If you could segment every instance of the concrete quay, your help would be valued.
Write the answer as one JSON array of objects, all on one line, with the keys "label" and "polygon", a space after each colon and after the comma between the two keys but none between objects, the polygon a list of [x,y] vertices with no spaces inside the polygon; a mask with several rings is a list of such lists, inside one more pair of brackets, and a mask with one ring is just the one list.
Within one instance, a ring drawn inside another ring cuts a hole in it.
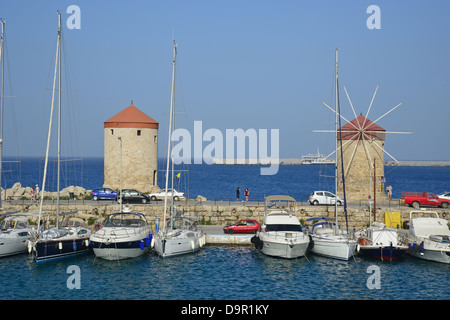
[{"label": "concrete quay", "polygon": [[[253,219],[262,222],[264,218],[264,201],[235,202],[231,201],[200,201],[190,200],[177,202],[177,208],[184,211],[185,215],[198,216],[200,220],[200,224],[206,227],[211,225],[222,226],[233,223],[240,219]],[[120,205],[113,201],[71,200],[61,200],[60,207],[60,212],[77,211],[80,215],[84,215],[92,223],[102,223],[109,214],[120,211]],[[305,202],[298,202],[290,209],[302,222],[311,217],[324,216],[334,217],[334,206],[312,206]],[[373,221],[373,213],[369,213],[369,206],[365,203],[348,203],[347,214],[349,227],[359,228],[364,227],[369,223],[369,214]],[[385,212],[400,212],[402,221],[409,221],[409,213],[414,208],[399,206],[398,201],[392,200],[388,202],[376,201],[377,206],[375,216],[376,221],[384,222]],[[149,204],[129,204],[130,211],[143,213],[150,222],[154,222],[156,218],[162,218],[164,214],[164,206],[162,201],[153,201]],[[30,203],[29,199],[28,200],[3,201],[3,208],[0,213],[18,211],[39,213],[39,202]],[[54,220],[56,216],[56,201],[46,200],[43,205],[43,212]],[[437,211],[442,218],[450,220],[450,208],[427,208]],[[338,209],[338,220],[341,225],[345,224],[344,209],[341,205]],[[223,234],[222,230],[215,231]]]}]

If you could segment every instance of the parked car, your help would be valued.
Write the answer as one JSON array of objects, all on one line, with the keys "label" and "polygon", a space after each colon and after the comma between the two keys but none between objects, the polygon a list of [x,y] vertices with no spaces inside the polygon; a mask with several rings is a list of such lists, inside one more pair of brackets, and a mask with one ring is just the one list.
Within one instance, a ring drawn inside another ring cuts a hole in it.
[{"label": "parked car", "polygon": [[439,197],[433,193],[425,192],[401,192],[400,203],[402,205],[409,205],[416,208],[424,205],[427,206],[435,206],[439,207],[446,208],[450,206],[450,200],[443,198]]},{"label": "parked car", "polygon": [[249,219],[241,219],[234,224],[225,226],[223,229],[225,234],[226,233],[230,234],[237,233],[256,233],[257,231],[261,231],[261,226],[259,222],[255,220]]},{"label": "parked car", "polygon": [[109,199],[113,200],[116,198],[117,192],[109,188],[96,188],[98,189],[94,189],[91,193],[90,196],[92,200]]},{"label": "parked car", "polygon": [[[150,201],[150,197],[147,195],[142,193],[142,192],[132,189],[125,189],[123,190],[122,191],[122,199],[123,203],[138,202],[143,203],[147,203]],[[120,191],[119,191],[116,196],[116,201],[120,203]]]},{"label": "parked car", "polygon": [[445,192],[437,195],[438,197],[438,198],[450,200],[450,192]]},{"label": "parked car", "polygon": [[[157,193],[153,193],[149,194],[149,196],[152,201],[159,200],[164,200],[166,192],[164,191],[166,190],[162,190],[162,191]],[[174,200],[177,201],[186,199],[185,198],[184,193],[176,191],[177,190],[173,189]],[[170,199],[172,196],[172,189],[168,189],[167,194],[168,199]]]},{"label": "parked car", "polygon": [[[312,205],[334,205],[336,200],[336,195],[330,192],[326,191],[313,191],[309,198],[309,203]],[[343,205],[344,203],[344,199],[338,196],[337,199],[337,204],[339,205]]]}]

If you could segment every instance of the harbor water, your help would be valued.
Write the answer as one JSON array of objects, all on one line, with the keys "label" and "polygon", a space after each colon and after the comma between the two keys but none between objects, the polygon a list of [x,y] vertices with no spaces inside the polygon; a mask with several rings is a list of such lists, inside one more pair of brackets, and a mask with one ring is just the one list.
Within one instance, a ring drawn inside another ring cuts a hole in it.
[{"label": "harbor water", "polygon": [[[96,258],[93,253],[46,263],[36,264],[28,253],[0,259],[0,285],[3,289],[0,294],[1,300],[166,300],[371,300],[448,300],[450,296],[450,265],[424,261],[407,256],[393,262],[373,260],[358,256],[346,262],[314,256],[308,253],[307,257],[292,260],[278,259],[265,256],[250,246],[217,246],[207,245],[198,252],[168,259],[162,259],[152,252],[135,259],[116,261],[107,261]],[[290,194],[300,201],[308,197],[312,190],[322,189],[320,175],[321,168],[317,166],[280,166],[278,174],[273,176],[260,176],[258,166],[222,166],[192,165],[188,171],[182,171],[182,175],[188,175],[188,183],[180,182],[180,189],[193,197],[200,195],[212,200],[216,198],[228,198],[235,201],[235,189],[239,186],[243,190],[248,186],[251,197],[263,199],[264,195],[275,194]],[[426,191],[439,193],[449,189],[450,167],[398,167],[393,169],[386,167],[386,180],[394,186],[394,197],[399,195],[401,191]],[[83,163],[82,186],[89,190],[103,185],[103,159],[89,159]],[[39,183],[39,170],[36,166],[37,159],[22,161],[20,176],[13,177],[11,172],[6,180],[8,184],[18,181],[25,187]],[[81,185],[67,181],[68,185]]]}]

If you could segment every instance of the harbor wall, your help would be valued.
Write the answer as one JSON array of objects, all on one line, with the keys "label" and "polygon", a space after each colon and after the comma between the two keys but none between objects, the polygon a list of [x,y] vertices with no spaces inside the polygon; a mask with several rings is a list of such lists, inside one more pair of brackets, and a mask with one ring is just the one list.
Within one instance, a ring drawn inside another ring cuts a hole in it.
[{"label": "harbor wall", "polygon": [[[262,203],[257,204],[247,203],[234,203],[218,205],[213,202],[192,201],[196,203],[187,204],[182,202],[177,205],[177,209],[184,210],[185,215],[199,216],[201,224],[206,225],[225,225],[233,223],[240,219],[254,219],[263,223],[264,213],[264,207]],[[102,223],[109,214],[120,211],[120,206],[116,204],[98,202],[94,204],[87,204],[80,201],[66,204],[62,203],[60,206],[60,212],[78,211],[79,215],[84,215],[86,219],[91,217],[91,222]],[[334,217],[334,206],[327,206],[295,205],[290,210],[303,222],[312,217],[325,216]],[[348,220],[349,227],[360,228],[367,226],[369,223],[369,208],[364,206],[358,207],[349,206],[347,210]],[[156,204],[137,204],[129,205],[130,211],[143,213],[150,222],[155,222],[156,217],[162,220],[164,213],[164,207],[162,203]],[[376,214],[376,221],[384,222],[385,212],[401,212],[402,223],[409,220],[409,214],[412,209],[411,207],[377,207]],[[3,213],[7,211],[39,212],[39,205],[22,203],[12,204],[8,204],[4,203]],[[50,220],[54,221],[56,213],[56,204],[44,204],[42,212],[45,212],[45,216],[50,215]],[[345,216],[343,207],[338,207],[338,219],[341,227],[345,226]],[[440,209],[436,209],[440,217],[450,221],[450,209]]]}]

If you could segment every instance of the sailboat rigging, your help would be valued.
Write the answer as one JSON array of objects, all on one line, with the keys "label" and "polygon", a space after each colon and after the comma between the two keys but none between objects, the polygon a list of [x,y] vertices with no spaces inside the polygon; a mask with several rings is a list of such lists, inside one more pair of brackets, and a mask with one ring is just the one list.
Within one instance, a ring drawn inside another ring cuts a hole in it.
[{"label": "sailboat rigging", "polygon": [[[60,213],[60,178],[61,146],[61,107],[62,109],[61,96],[62,69],[61,62],[61,39],[62,35],[61,24],[61,15],[58,10],[58,37],[55,62],[55,70],[53,80],[53,87],[50,117],[47,139],[47,144],[42,187],[40,198],[40,203],[38,223],[38,235],[29,243],[29,249],[32,253],[36,262],[41,262],[79,254],[87,252],[91,250],[89,243],[89,237],[91,233],[86,224],[83,220],[75,217],[76,212]],[[56,78],[58,78],[58,89],[59,93],[58,100],[58,115],[57,160],[57,192],[56,215],[56,227],[43,231],[41,230],[42,214],[47,171],[52,123],[54,108],[56,85]],[[60,223],[60,215],[63,219],[63,223]]]},{"label": "sailboat rigging", "polygon": [[[177,210],[174,201],[174,193],[169,191],[169,169],[171,172],[171,185],[173,191],[174,183],[174,171],[173,146],[172,135],[175,125],[175,76],[177,49],[178,44],[173,40],[172,82],[171,91],[171,99],[169,117],[169,129],[168,142],[167,159],[165,179],[164,212],[162,225],[159,231],[155,235],[153,244],[157,254],[162,257],[167,257],[194,252],[200,249],[205,243],[205,235],[202,229],[198,227],[198,217],[185,216],[183,211]],[[170,216],[167,222],[167,213]],[[170,195],[170,207],[168,203]],[[191,219],[197,220],[192,223]]]},{"label": "sailboat rigging", "polygon": [[[345,208],[345,211],[347,230],[340,230],[338,222],[338,201],[335,201],[335,223],[331,222],[332,218],[326,217],[316,217],[307,219],[307,221],[316,221],[325,220],[314,224],[310,233],[311,239],[311,251],[316,254],[340,260],[349,260],[353,255],[356,249],[356,240],[353,239],[348,232],[347,212]],[[342,134],[338,129],[338,119],[340,114],[338,66],[338,49],[336,49],[335,60],[335,105],[335,151],[337,156],[338,144],[338,136],[342,144],[341,135]],[[335,193],[337,196],[338,186],[338,161],[335,161]],[[344,205],[346,209],[345,190],[344,192]]]}]

